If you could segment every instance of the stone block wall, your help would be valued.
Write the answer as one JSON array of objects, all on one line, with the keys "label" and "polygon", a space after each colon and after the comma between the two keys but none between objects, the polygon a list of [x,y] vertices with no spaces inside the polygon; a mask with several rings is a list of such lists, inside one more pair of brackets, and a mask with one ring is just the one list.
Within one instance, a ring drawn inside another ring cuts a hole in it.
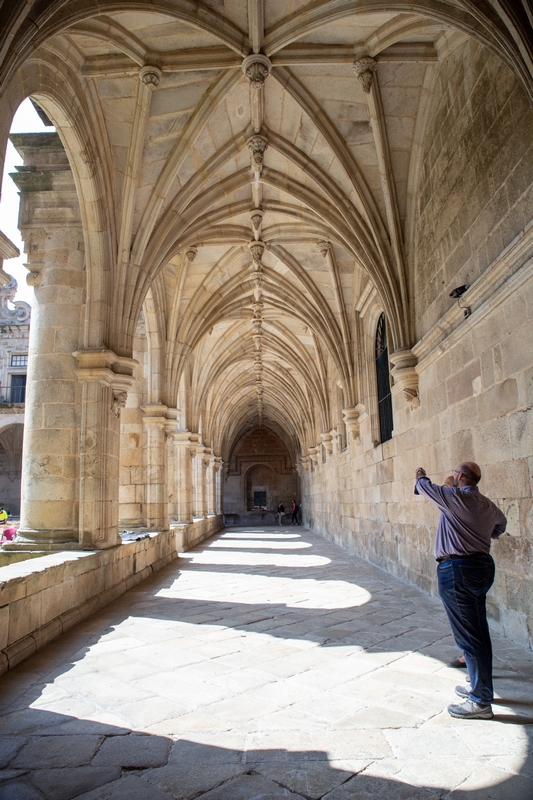
[{"label": "stone block wall", "polygon": [[[498,575],[489,596],[489,614],[505,633],[522,644],[533,646],[533,241],[533,115],[518,84],[499,60],[472,42],[454,50],[439,71],[435,105],[429,119],[420,182],[412,270],[411,298],[417,344],[411,349],[417,360],[420,407],[407,402],[402,392],[393,390],[394,430],[392,440],[376,445],[377,430],[372,398],[374,375],[371,356],[367,357],[369,378],[360,401],[367,411],[360,418],[360,438],[351,440],[347,451],[334,453],[310,468],[303,478],[307,523],[355,553],[432,593],[437,593],[433,550],[438,511],[426,500],[413,494],[415,467],[423,465],[434,482],[441,482],[464,460],[476,460],[483,470],[480,490],[500,506],[508,518],[507,532],[492,548]],[[472,312],[467,318],[448,292],[461,283],[469,286],[460,303]],[[371,324],[367,324],[364,345],[366,354],[372,353]]]},{"label": "stone block wall", "polygon": [[425,136],[426,148],[423,158],[418,194],[418,215],[416,223],[416,252],[412,254],[413,286],[416,299],[415,325],[417,339],[426,334],[453,303],[448,294],[454,287],[465,284],[472,285],[531,219],[533,192],[531,181],[533,169],[533,111],[525,94],[513,75],[501,60],[472,40],[452,52],[439,70],[434,95],[434,106]]}]

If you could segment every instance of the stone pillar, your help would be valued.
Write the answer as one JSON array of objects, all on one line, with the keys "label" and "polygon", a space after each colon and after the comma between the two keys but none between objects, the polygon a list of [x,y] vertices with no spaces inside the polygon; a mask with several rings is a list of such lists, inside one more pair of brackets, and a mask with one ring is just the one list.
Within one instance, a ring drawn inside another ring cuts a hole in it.
[{"label": "stone pillar", "polygon": [[165,434],[166,470],[167,517],[169,521],[169,525],[176,522],[178,518],[177,513],[178,467],[173,437],[176,427],[179,410],[175,408],[168,408],[166,414],[166,419],[164,429]]},{"label": "stone pillar", "polygon": [[222,489],[223,467],[223,462],[221,457],[215,457],[215,477],[216,487],[215,491],[216,493],[215,512],[218,516],[222,514]]},{"label": "stone pillar", "polygon": [[79,364],[76,374],[81,386],[80,462],[79,471],[79,541],[83,549],[103,549],[120,543],[118,531],[120,432],[120,414],[126,403],[127,393],[134,381],[133,372],[138,363],[133,359],[117,356],[110,350],[83,350],[74,354]]},{"label": "stone pillar", "polygon": [[212,452],[207,461],[207,515],[211,516],[216,514],[216,458]]},{"label": "stone pillar", "polygon": [[207,516],[206,490],[206,447],[197,445],[195,460],[195,470],[194,493],[195,497],[193,513],[195,517],[204,518]]},{"label": "stone pillar", "polygon": [[147,434],[145,471],[146,491],[145,499],[146,523],[149,530],[157,531],[168,530],[168,500],[166,450],[166,429],[168,422],[166,416],[167,406],[160,404],[142,406],[143,415],[143,421]]},{"label": "stone pillar", "polygon": [[21,525],[18,538],[13,548],[48,550],[80,547],[79,492],[79,442],[81,418],[81,389],[76,376],[77,364],[73,354],[79,348],[84,316],[86,277],[84,269],[84,240],[77,193],[64,149],[56,133],[11,135],[11,139],[27,167],[13,176],[21,195],[19,224],[28,257],[28,283],[36,289],[30,334],[26,397],[24,446],[23,452]]},{"label": "stone pillar", "polygon": [[192,523],[193,519],[193,461],[196,451],[196,436],[188,431],[175,431],[172,435],[174,446],[174,454],[176,469],[175,485],[177,498],[176,503],[176,514],[178,523],[182,525]]}]

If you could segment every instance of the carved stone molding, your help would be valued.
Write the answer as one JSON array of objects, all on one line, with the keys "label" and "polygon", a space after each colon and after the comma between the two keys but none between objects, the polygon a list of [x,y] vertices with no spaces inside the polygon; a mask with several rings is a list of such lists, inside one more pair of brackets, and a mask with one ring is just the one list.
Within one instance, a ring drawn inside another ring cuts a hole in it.
[{"label": "carved stone molding", "polygon": [[150,86],[156,88],[159,84],[162,74],[161,70],[157,67],[153,66],[144,66],[139,72],[139,76],[142,81],[146,86]]},{"label": "carved stone molding", "polygon": [[[30,323],[31,307],[27,302],[14,300],[18,286],[17,282],[13,277],[9,276],[11,279],[9,283],[0,287],[0,324],[6,325],[21,325]],[[40,272],[36,272],[38,279],[35,284],[28,285],[39,285],[40,279]],[[8,304],[15,306],[11,309]]]},{"label": "carved stone molding", "polygon": [[26,277],[26,282],[28,286],[35,288],[39,287],[42,281],[42,274],[38,271],[31,271]]},{"label": "carved stone molding", "polygon": [[113,392],[113,396],[111,408],[113,415],[118,418],[120,415],[121,409],[126,406],[127,396],[127,390],[119,390]]},{"label": "carved stone molding", "polygon": [[352,407],[348,407],[342,410],[344,423],[353,441],[360,443],[360,413],[359,406]]},{"label": "carved stone molding", "polygon": [[405,399],[412,409],[417,409],[420,405],[420,401],[418,393],[418,374],[416,370],[417,358],[410,349],[404,349],[393,352],[389,357],[393,367],[391,373],[394,383],[392,389],[392,395],[402,392]]},{"label": "carved stone molding", "polygon": [[322,432],[320,435],[324,446],[328,455],[333,455],[333,436],[331,432]]},{"label": "carved stone molding", "polygon": [[316,245],[317,251],[321,254],[323,258],[326,258],[331,249],[331,242],[324,240],[320,240]]},{"label": "carved stone molding", "polygon": [[195,260],[197,253],[198,252],[196,247],[193,246],[186,249],[185,253],[186,257],[189,262],[190,263],[191,263]]},{"label": "carved stone molding", "polygon": [[364,57],[354,62],[354,73],[360,82],[365,93],[370,93],[374,74],[377,68],[377,61],[370,57]]},{"label": "carved stone molding", "polygon": [[260,54],[251,54],[243,59],[242,66],[243,72],[249,80],[251,84],[254,88],[261,88],[270,73],[272,65],[270,60],[267,56]]},{"label": "carved stone molding", "polygon": [[262,166],[265,152],[268,147],[268,141],[266,137],[260,134],[255,134],[247,140],[247,145],[252,154],[252,158],[255,164],[259,169]]},{"label": "carved stone molding", "polygon": [[259,265],[261,264],[261,260],[265,249],[265,244],[261,241],[253,241],[248,244],[248,246],[251,252],[254,264]]},{"label": "carved stone molding", "polygon": [[252,224],[255,231],[259,230],[261,225],[264,211],[260,208],[253,208],[250,213]]}]

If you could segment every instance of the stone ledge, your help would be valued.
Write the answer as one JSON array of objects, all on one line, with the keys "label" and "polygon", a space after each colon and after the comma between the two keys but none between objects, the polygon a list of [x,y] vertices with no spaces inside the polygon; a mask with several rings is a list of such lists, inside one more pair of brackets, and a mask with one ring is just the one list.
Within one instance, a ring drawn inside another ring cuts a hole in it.
[{"label": "stone ledge", "polygon": [[210,537],[223,527],[221,515],[196,521],[182,529],[155,534],[138,542],[128,542],[107,550],[58,552],[0,568],[0,675],[35,653],[39,649],[178,557],[179,553]]}]

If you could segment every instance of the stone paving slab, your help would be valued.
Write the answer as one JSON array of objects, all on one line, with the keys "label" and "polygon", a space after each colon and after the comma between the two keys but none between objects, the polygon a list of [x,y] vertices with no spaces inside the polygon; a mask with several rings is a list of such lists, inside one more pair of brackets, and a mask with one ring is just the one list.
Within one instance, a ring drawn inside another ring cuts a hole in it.
[{"label": "stone paving slab", "polygon": [[533,655],[498,635],[494,636],[496,696],[493,721],[463,721],[450,718],[445,707],[455,700],[454,686],[464,683],[465,672],[444,666],[457,652],[440,603],[303,528],[229,529],[153,576],[0,679],[0,798],[13,800],[300,800],[533,800]]}]

